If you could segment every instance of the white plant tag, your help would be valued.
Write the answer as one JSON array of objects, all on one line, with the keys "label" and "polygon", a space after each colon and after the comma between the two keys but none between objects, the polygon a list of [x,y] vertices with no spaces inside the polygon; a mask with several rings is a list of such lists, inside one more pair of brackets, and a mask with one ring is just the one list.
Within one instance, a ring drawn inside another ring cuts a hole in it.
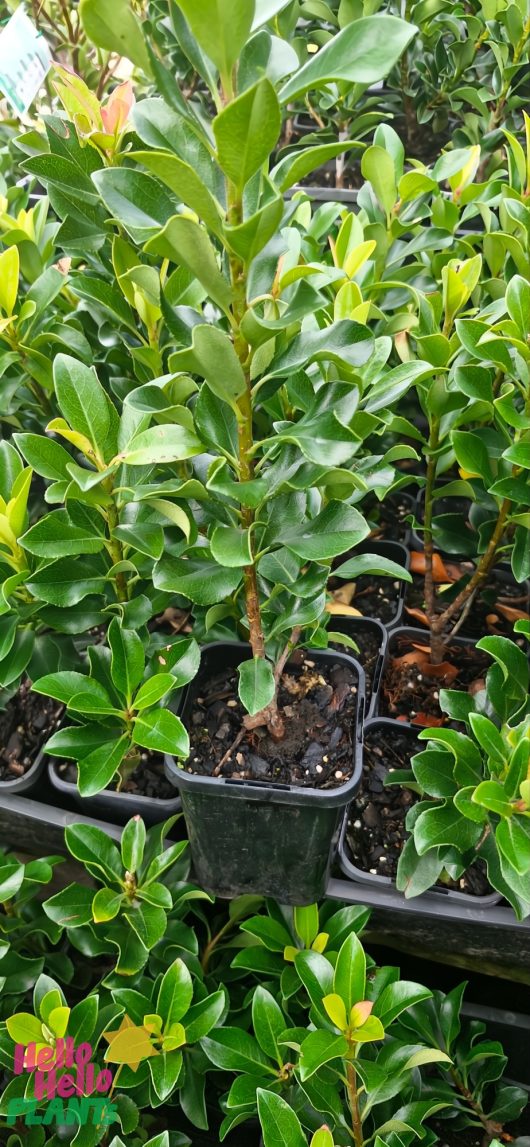
[{"label": "white plant tag", "polygon": [[52,62],[51,52],[47,43],[20,5],[0,34],[0,89],[18,115],[23,115],[29,108],[40,88]]}]

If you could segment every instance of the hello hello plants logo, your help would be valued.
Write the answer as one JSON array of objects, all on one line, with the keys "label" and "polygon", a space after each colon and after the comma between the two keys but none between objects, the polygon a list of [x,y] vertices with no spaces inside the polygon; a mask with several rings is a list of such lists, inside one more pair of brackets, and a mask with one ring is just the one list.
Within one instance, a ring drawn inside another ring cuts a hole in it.
[{"label": "hello hello plants logo", "polygon": [[18,1042],[17,1035],[29,1021],[35,1022],[35,1017],[22,1013],[7,1021],[8,1032],[15,1041],[13,1070],[15,1078],[29,1077],[23,1095],[10,1097],[7,1109],[7,1124],[12,1126],[20,1120],[28,1126],[58,1124],[107,1126],[117,1119],[117,1109],[111,1100],[121,1071],[126,1065],[135,1072],[143,1060],[161,1053],[152,1045],[150,1028],[136,1025],[126,1014],[116,1030],[102,1033],[109,1046],[104,1055],[105,1063],[118,1066],[115,1072],[106,1066],[102,1068],[92,1061],[95,1050],[89,1042],[83,1042],[76,1046],[73,1038],[67,1036],[55,1038],[49,1044],[38,1041]]}]

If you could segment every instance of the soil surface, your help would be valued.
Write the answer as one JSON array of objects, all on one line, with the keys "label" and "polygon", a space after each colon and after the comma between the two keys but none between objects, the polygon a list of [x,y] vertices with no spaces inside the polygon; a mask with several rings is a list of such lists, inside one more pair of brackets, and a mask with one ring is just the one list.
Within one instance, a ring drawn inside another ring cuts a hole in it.
[{"label": "soil surface", "polygon": [[[529,618],[529,597],[526,583],[518,584],[509,578],[505,581],[502,575],[493,573],[482,591],[475,597],[469,613],[459,631],[461,636],[479,639],[487,634],[503,635],[513,639],[513,624],[519,618]],[[413,583],[407,583],[405,594],[405,615],[422,625],[426,624],[426,618],[422,616],[424,608],[424,579],[422,575],[413,575]],[[438,596],[436,613],[440,614],[450,603],[465,583],[455,582],[449,590]],[[463,578],[471,572],[473,567],[466,563],[457,564],[446,560],[445,566],[451,574],[457,573],[460,568]],[[458,617],[454,617],[449,625],[454,625]],[[524,645],[524,638],[519,638],[519,644]]]},{"label": "soil surface", "polygon": [[396,493],[381,503],[377,501],[367,512],[367,518],[372,526],[371,537],[377,539],[405,542],[408,538],[411,527],[405,519],[414,512],[414,500],[407,494]]},{"label": "soil surface", "polygon": [[[337,603],[351,607],[358,612],[358,615],[376,619],[387,625],[398,619],[401,602],[403,583],[390,577],[379,577],[375,575],[363,575],[350,582],[332,575],[328,583],[328,587]],[[344,554],[341,560],[345,562],[356,556],[355,550]]]},{"label": "soil surface", "polygon": [[[367,621],[352,619],[354,623],[348,633],[358,646],[358,652],[349,649],[345,646],[337,642],[330,642],[330,648],[343,653],[350,653],[360,663],[364,670],[366,679],[366,700],[368,708],[372,695],[373,679],[379,657],[379,652],[381,645],[381,633],[373,630]],[[338,629],[336,624],[331,627]]]},{"label": "soil surface", "polygon": [[[152,797],[163,800],[174,799],[177,794],[175,788],[165,776],[163,758],[159,753],[146,751],[142,753],[141,761],[133,773],[123,785],[122,792],[132,795]],[[56,768],[61,779],[76,786],[77,783],[77,764],[72,761],[55,761]],[[116,779],[106,789],[116,791]]]},{"label": "soil surface", "polygon": [[31,692],[29,682],[24,682],[17,693],[7,704],[6,708],[0,712],[0,780],[5,782],[19,779],[25,775],[33,764],[42,746],[59,724],[64,707],[55,700]]},{"label": "soil surface", "polygon": [[263,726],[246,732],[236,747],[234,743],[241,731],[245,711],[238,697],[238,674],[236,669],[226,668],[206,679],[204,673],[197,680],[187,721],[191,744],[190,755],[186,767],[189,772],[248,780],[271,781],[305,787],[328,789],[342,786],[351,776],[353,772],[358,680],[354,665],[319,666],[313,656],[299,651],[291,660],[282,677],[279,692],[279,707],[285,719],[285,738],[279,742],[274,741]]},{"label": "soil surface", "polygon": [[491,663],[491,657],[472,646],[448,645],[444,660],[440,665],[431,665],[429,645],[400,634],[392,639],[388,661],[383,677],[380,695],[380,714],[426,727],[444,724],[446,719],[439,707],[439,690],[448,688],[475,691],[484,687],[485,674]]},{"label": "soil surface", "polygon": [[[385,786],[385,780],[395,769],[408,769],[413,756],[426,746],[424,742],[418,742],[416,733],[408,728],[378,726],[367,730],[364,738],[363,775],[360,788],[353,805],[353,817],[348,820],[347,837],[353,861],[361,869],[372,874],[395,878],[400,855],[408,833],[405,828],[405,821],[408,810],[420,798],[416,793],[399,785]],[[487,895],[491,890],[483,870],[478,864],[471,867],[459,881],[438,882],[438,886],[473,895]]]}]

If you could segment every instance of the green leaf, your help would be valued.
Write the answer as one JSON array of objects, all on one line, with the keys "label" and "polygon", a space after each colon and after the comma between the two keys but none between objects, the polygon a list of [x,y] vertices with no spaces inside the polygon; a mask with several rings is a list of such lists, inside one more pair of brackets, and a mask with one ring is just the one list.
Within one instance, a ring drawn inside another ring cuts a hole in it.
[{"label": "green leaf", "polygon": [[430,990],[414,982],[404,980],[400,980],[390,984],[384,989],[374,1005],[374,1013],[381,1021],[386,1030],[402,1012],[424,1000],[428,999],[433,995]]},{"label": "green leaf", "polygon": [[100,872],[110,881],[117,881],[121,884],[123,873],[120,855],[117,847],[108,835],[102,830],[96,827],[79,823],[65,827],[65,840],[69,851],[75,859],[84,864],[90,873],[94,874],[95,869],[101,881]]},{"label": "green leaf", "polygon": [[8,1033],[13,1042],[26,1046],[33,1042],[42,1044],[44,1040],[41,1021],[29,1013],[21,1012],[7,1018],[5,1022]]},{"label": "green leaf", "polygon": [[503,818],[495,830],[495,837],[498,848],[510,866],[521,876],[525,876],[530,871],[530,827],[527,827],[528,822],[515,816],[511,818]]},{"label": "green leaf", "polygon": [[253,558],[251,550],[249,531],[221,525],[214,528],[210,541],[210,545],[212,556],[221,565],[229,567],[243,567],[252,564]]},{"label": "green leaf", "polygon": [[198,223],[182,215],[173,215],[159,233],[147,242],[144,249],[147,253],[167,258],[178,265],[186,267],[199,281],[208,293],[211,299],[225,312],[229,310],[232,298],[232,293],[229,281],[223,275],[219,269],[215,252],[206,232]]},{"label": "green leaf", "polygon": [[259,1119],[261,1124],[264,1147],[307,1147],[306,1138],[296,1114],[290,1106],[280,1095],[259,1087],[256,1093]]},{"label": "green leaf", "polygon": [[105,0],[81,0],[80,7],[81,20],[88,39],[98,47],[125,57],[146,73],[150,73],[149,58],[146,47],[146,43],[141,24],[134,12],[130,0],[114,0],[110,7]]},{"label": "green leaf", "polygon": [[142,684],[135,696],[134,701],[134,709],[141,710],[157,704],[168,692],[175,688],[176,684],[173,674],[169,673],[159,673],[152,677]]},{"label": "green leaf", "polygon": [[471,712],[469,715],[469,722],[475,737],[479,744],[497,765],[504,766],[507,755],[507,750],[500,732],[490,719],[482,714]]},{"label": "green leaf", "polygon": [[476,845],[481,835],[480,825],[476,824],[462,816],[452,803],[449,802],[443,805],[426,810],[419,815],[414,826],[414,836],[418,854],[422,855],[430,849],[443,845],[454,846],[461,853],[465,853]]},{"label": "green leaf", "polygon": [[19,539],[20,544],[33,555],[50,559],[100,552],[104,547],[104,538],[94,531],[93,524],[84,507],[77,507],[73,505],[70,512],[65,509],[56,510],[44,516]]},{"label": "green leaf", "polygon": [[69,480],[67,466],[72,460],[71,455],[58,443],[41,435],[24,433],[13,435],[13,439],[24,458],[36,473],[52,481]]},{"label": "green leaf", "polygon": [[119,420],[116,409],[99,381],[95,370],[86,366],[78,360],[64,354],[58,354],[54,360],[53,367],[54,386],[60,410],[70,427],[88,438],[97,454],[108,462],[116,451]]},{"label": "green leaf", "polygon": [[394,16],[376,15],[354,20],[335,36],[294,75],[281,89],[279,96],[281,102],[286,103],[311,88],[319,88],[331,81],[344,81],[368,85],[383,79],[395,64],[416,33],[416,27]]},{"label": "green leaf", "polygon": [[105,789],[110,783],[115,775],[129,747],[129,736],[125,734],[117,739],[110,740],[79,760],[78,765],[78,787],[81,796],[87,797],[93,796]]},{"label": "green leaf", "polygon": [[356,933],[352,932],[342,945],[337,958],[334,976],[334,991],[343,1000],[348,1016],[353,1005],[365,999],[366,967],[366,959],[363,947]]},{"label": "green leaf", "polygon": [[64,608],[74,606],[90,594],[103,594],[106,581],[105,573],[95,571],[85,564],[73,559],[66,558],[51,563],[27,578],[25,583],[30,592],[41,601]]},{"label": "green leaf", "polygon": [[290,152],[276,165],[271,173],[271,178],[282,193],[293,185],[299,183],[311,172],[316,170],[329,161],[346,152],[361,145],[351,140],[343,142],[315,145],[299,151]]},{"label": "green leaf", "polygon": [[186,1042],[190,1045],[198,1041],[208,1034],[220,1021],[226,1007],[226,998],[224,990],[219,990],[196,1004],[190,1007],[186,1015]]},{"label": "green leaf", "polygon": [[396,173],[393,158],[385,148],[375,145],[368,148],[362,156],[361,166],[362,176],[371,183],[374,193],[388,217],[393,209],[398,197],[396,182]]},{"label": "green leaf", "polygon": [[176,156],[163,151],[139,151],[130,153],[130,157],[141,163],[176,194],[180,199],[198,215],[212,232],[220,236],[222,232],[220,207],[193,167]]},{"label": "green leaf", "polygon": [[412,582],[412,577],[407,569],[390,559],[372,554],[359,554],[333,570],[333,575],[352,580],[365,574],[380,575],[399,579],[408,582]]},{"label": "green leaf", "polygon": [[166,931],[167,923],[166,913],[163,909],[144,902],[137,902],[136,906],[131,905],[130,910],[123,914],[146,949],[151,950],[163,937]]},{"label": "green leaf", "polygon": [[506,797],[504,788],[501,783],[493,780],[481,782],[475,790],[472,799],[475,803],[492,812],[502,817],[512,817],[514,811],[514,807]]},{"label": "green leaf", "polygon": [[348,320],[341,320],[322,330],[308,331],[296,336],[279,358],[273,361],[271,369],[267,374],[266,378],[288,377],[312,361],[326,361],[335,362],[339,367],[345,364],[353,368],[364,365],[372,355],[374,344],[373,337],[368,328],[356,322]]},{"label": "green leaf", "polygon": [[203,0],[199,6],[192,0],[177,0],[178,7],[182,10],[192,32],[200,47],[214,64],[225,81],[230,79],[232,69],[250,33],[255,13],[254,0],[234,0],[228,10],[223,0]]},{"label": "green leaf", "polygon": [[87,755],[96,748],[107,743],[112,730],[94,723],[86,726],[75,726],[58,729],[46,743],[45,751],[59,758],[63,757],[76,760]]},{"label": "green leaf", "polygon": [[455,430],[452,434],[452,442],[456,457],[460,466],[470,474],[480,476],[489,486],[493,476],[492,465],[489,452],[485,443],[478,435],[470,431],[463,431]]},{"label": "green leaf", "polygon": [[153,571],[153,581],[156,588],[168,592],[181,593],[197,604],[202,605],[211,605],[224,600],[236,591],[241,581],[241,570],[222,567],[212,560],[208,560],[207,556],[200,558],[193,555],[183,560],[164,556]]},{"label": "green leaf", "polygon": [[528,442],[521,442],[515,444],[505,451],[502,456],[505,460],[518,467],[526,469],[530,469],[530,454],[528,448]]},{"label": "green leaf", "polygon": [[71,884],[42,904],[48,918],[66,928],[72,927],[76,928],[90,923],[93,919],[92,904],[94,897],[94,890],[77,884]]},{"label": "green leaf", "polygon": [[530,286],[527,280],[519,275],[514,275],[508,282],[506,293],[506,304],[510,317],[518,328],[521,336],[526,341],[530,327]]},{"label": "green leaf", "polygon": [[299,1068],[301,1081],[308,1079],[324,1065],[336,1059],[346,1058],[350,1046],[344,1036],[322,1030],[317,1030],[310,1033],[303,1042],[301,1047]]},{"label": "green leaf", "polygon": [[215,1066],[229,1071],[248,1072],[252,1074],[265,1073],[275,1075],[275,1070],[270,1064],[269,1057],[264,1053],[255,1039],[250,1035],[239,1028],[233,1027],[222,1027],[215,1030],[211,1036],[204,1037],[201,1041],[201,1045],[208,1058]]},{"label": "green leaf", "polygon": [[478,649],[486,651],[499,665],[502,671],[504,681],[509,684],[511,689],[516,689],[524,697],[528,691],[529,666],[525,651],[509,639],[499,636],[482,637],[477,644]]},{"label": "green leaf", "polygon": [[272,700],[275,694],[275,684],[273,668],[270,662],[264,658],[255,657],[244,662],[238,667],[239,675],[239,696],[248,713],[252,715],[266,707]]},{"label": "green leaf", "polygon": [[174,1022],[179,1022],[186,1014],[190,1006],[193,996],[193,985],[191,975],[183,960],[178,958],[169,966],[163,976],[157,998],[156,1009],[157,1014],[161,1016],[164,1022],[164,1029]]},{"label": "green leaf", "polygon": [[95,923],[105,923],[115,918],[118,914],[122,905],[125,901],[125,897],[123,893],[114,891],[109,888],[101,888],[96,894],[93,900],[92,907],[93,918]]},{"label": "green leaf", "polygon": [[319,912],[317,903],[303,907],[295,907],[293,911],[293,920],[296,933],[301,939],[304,948],[309,949],[318,934],[319,928]]},{"label": "green leaf", "polygon": [[213,121],[213,127],[217,148],[218,161],[224,173],[240,191],[267,159],[276,144],[281,128],[280,108],[273,85],[267,78],[263,79],[227,105]]},{"label": "green leaf", "polygon": [[325,996],[333,993],[333,984],[334,976],[333,967],[327,959],[318,953],[305,951],[296,954],[294,962],[296,970],[308,994],[312,1004],[322,1019],[327,1022],[327,1015],[322,1001]]},{"label": "green leaf", "polygon": [[125,869],[132,873],[137,873],[142,863],[146,839],[146,831],[144,822],[138,815],[128,821],[123,831],[121,841],[121,855],[123,864]]},{"label": "green leaf", "polygon": [[199,374],[205,378],[211,391],[220,399],[234,407],[238,398],[245,392],[246,384],[242,368],[229,336],[218,328],[204,324],[194,326],[192,333],[192,347],[176,352],[172,356],[172,368]]},{"label": "green leaf", "polygon": [[113,219],[123,226],[135,241],[139,244],[157,236],[162,228],[171,220],[175,210],[175,201],[160,182],[144,172],[132,168],[120,167],[108,167],[93,173],[92,178],[95,185]]},{"label": "green leaf", "polygon": [[135,631],[124,628],[117,618],[113,618],[108,629],[107,637],[111,652],[111,673],[112,681],[117,691],[130,703],[135,692],[141,682],[144,671],[145,660],[142,640]]},{"label": "green leaf", "polygon": [[369,532],[368,524],[355,508],[338,502],[330,502],[314,519],[284,533],[280,530],[279,541],[299,557],[305,560],[321,561],[342,554],[363,540]]},{"label": "green leaf", "polygon": [[282,1063],[282,1057],[278,1047],[278,1040],[285,1030],[286,1021],[282,1011],[272,994],[259,984],[253,994],[252,1003],[252,1026],[258,1042],[265,1053],[278,1063]]},{"label": "green leaf", "polygon": [[162,424],[154,426],[140,433],[130,441],[126,448],[117,456],[118,460],[132,466],[143,466],[170,463],[184,460],[202,452],[203,448],[198,438],[192,431],[181,425]]},{"label": "green leaf", "polygon": [[170,754],[185,760],[189,755],[189,737],[180,719],[174,714],[168,710],[155,709],[151,711],[145,712],[135,718],[133,737],[133,742],[145,748],[160,752]]},{"label": "green leaf", "polygon": [[420,857],[417,852],[413,836],[406,840],[400,855],[396,877],[396,887],[408,899],[421,894],[436,884],[444,866],[442,855],[442,850],[433,848]]}]

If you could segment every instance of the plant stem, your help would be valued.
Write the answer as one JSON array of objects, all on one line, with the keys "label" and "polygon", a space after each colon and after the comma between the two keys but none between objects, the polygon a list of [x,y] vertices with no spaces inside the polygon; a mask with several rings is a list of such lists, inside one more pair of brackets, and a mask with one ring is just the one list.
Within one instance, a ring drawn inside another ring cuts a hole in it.
[{"label": "plant stem", "polygon": [[[124,556],[122,543],[117,539],[112,537],[113,532],[119,524],[119,516],[117,507],[113,499],[107,509],[107,521],[109,537],[108,547],[114,566],[123,561]],[[116,594],[120,602],[127,602],[129,599],[129,592],[127,580],[124,571],[119,571],[116,575]],[[108,491],[112,499],[112,490]]]},{"label": "plant stem", "polygon": [[495,1137],[502,1133],[504,1125],[488,1118],[483,1111],[479,1102],[475,1100],[473,1095],[462,1079],[457,1069],[451,1067],[450,1074],[452,1079],[457,1089],[461,1094],[470,1108],[477,1116],[485,1130],[488,1137],[485,1142],[489,1142]]},{"label": "plant stem", "polygon": [[363,1147],[363,1132],[361,1115],[359,1107],[359,1100],[357,1088],[357,1078],[354,1061],[347,1061],[346,1066],[348,1097],[352,1121],[352,1128],[354,1136],[355,1147]]},{"label": "plant stem", "polygon": [[495,563],[499,546],[504,534],[507,518],[511,510],[512,502],[505,498],[500,508],[495,527],[487,547],[478,564],[474,573],[467,584],[443,613],[431,620],[431,661],[435,664],[439,664],[443,657],[444,641],[443,632],[446,626],[459,612],[466,604],[470,596],[484,583]]},{"label": "plant stem", "polygon": [[424,545],[425,567],[425,586],[424,591],[426,612],[431,628],[432,636],[432,625],[435,618],[435,593],[433,571],[433,536],[432,527],[434,492],[436,476],[436,461],[435,452],[438,446],[439,438],[439,419],[434,419],[430,427],[429,446],[429,454],[427,464],[427,474],[425,490],[424,513]]}]

